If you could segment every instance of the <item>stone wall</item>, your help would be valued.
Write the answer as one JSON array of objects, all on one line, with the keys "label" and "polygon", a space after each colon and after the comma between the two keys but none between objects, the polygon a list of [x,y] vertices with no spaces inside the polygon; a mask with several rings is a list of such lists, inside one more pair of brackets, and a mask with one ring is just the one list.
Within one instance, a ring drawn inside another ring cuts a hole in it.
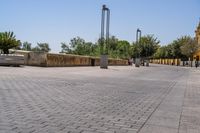
[{"label": "stone wall", "polygon": [[[65,54],[54,54],[48,53],[47,56],[47,66],[50,67],[58,66],[62,67],[67,66],[99,66],[100,64],[100,59],[96,57],[84,56],[73,55]],[[109,65],[128,65],[128,61],[127,60],[113,59],[109,59],[108,62]]]},{"label": "stone wall", "polygon": [[24,56],[23,55],[11,54],[0,54],[0,66],[17,66],[24,65]]},{"label": "stone wall", "polygon": [[[96,57],[84,56],[75,55],[65,54],[60,54],[46,53],[36,52],[28,51],[30,52],[24,51],[15,51],[16,54],[20,54],[24,55],[25,61],[25,65],[35,66],[52,67],[58,67],[75,66],[99,66],[100,64],[100,58]],[[108,62],[109,65],[128,65],[128,60],[114,59],[109,59]]]},{"label": "stone wall", "polygon": [[14,52],[17,54],[24,55],[25,63],[25,65],[36,66],[46,66],[46,61],[47,63],[46,58],[46,53],[41,52],[37,52],[27,51],[18,50]]},{"label": "stone wall", "polygon": [[171,65],[180,65],[181,60],[179,59],[152,59],[151,58],[150,63],[158,64]]},{"label": "stone wall", "polygon": [[83,56],[70,55],[62,54],[51,54],[50,53],[46,54],[47,56],[47,61],[46,66],[50,67],[59,66],[57,67],[72,66],[89,66],[91,63],[91,61],[89,57]]},{"label": "stone wall", "polygon": [[[150,62],[156,64],[170,65],[174,64],[172,65],[181,66],[185,66],[194,67],[195,65],[196,60],[195,62],[195,60],[191,61],[181,61],[181,59],[151,59]],[[198,67],[200,65],[200,61],[198,61]]]}]

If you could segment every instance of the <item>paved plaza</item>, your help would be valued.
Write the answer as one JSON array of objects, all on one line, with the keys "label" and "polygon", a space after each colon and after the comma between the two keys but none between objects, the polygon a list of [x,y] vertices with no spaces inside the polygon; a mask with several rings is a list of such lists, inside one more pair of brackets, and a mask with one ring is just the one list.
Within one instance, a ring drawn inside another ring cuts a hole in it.
[{"label": "paved plaza", "polygon": [[101,69],[98,67],[70,67],[56,68],[26,67],[0,67],[0,133],[200,133],[200,68],[181,67],[162,65],[152,65],[149,67],[144,67],[136,68],[132,66],[113,66],[108,69]]}]

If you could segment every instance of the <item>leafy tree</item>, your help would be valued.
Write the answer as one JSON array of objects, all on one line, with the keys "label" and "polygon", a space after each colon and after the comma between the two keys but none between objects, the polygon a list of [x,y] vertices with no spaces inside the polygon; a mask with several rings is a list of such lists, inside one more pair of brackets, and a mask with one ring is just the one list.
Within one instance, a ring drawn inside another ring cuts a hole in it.
[{"label": "leafy tree", "polygon": [[13,48],[17,48],[21,43],[20,40],[17,40],[13,32],[0,32],[0,48],[3,52],[5,54],[9,54],[9,49]]},{"label": "leafy tree", "polygon": [[133,42],[132,46],[131,47],[132,53],[132,57],[135,58],[139,57],[140,53],[140,50],[138,44],[135,43],[137,42]]},{"label": "leafy tree", "polygon": [[69,44],[70,48],[73,52],[72,51],[73,54],[84,55],[85,52],[84,49],[85,40],[79,37],[78,37],[71,39]]},{"label": "leafy tree", "polygon": [[[156,37],[155,39],[153,36],[148,36],[150,35],[143,37],[142,43],[139,48],[137,45],[130,45],[130,43],[129,42],[124,40],[120,40],[114,36],[112,36],[110,37],[108,42],[107,49],[109,57],[114,58],[119,58],[128,59],[136,54],[136,52],[143,50],[143,53],[145,48],[146,51],[145,52],[149,52],[144,54],[146,55],[144,56],[150,56],[155,52],[158,47],[158,44],[159,42]],[[87,42],[83,39],[79,37],[78,37],[71,39],[69,45],[65,44],[66,43],[61,43],[61,48],[62,48],[61,52],[68,53],[76,54],[79,55],[83,55],[98,56],[100,55],[100,51],[103,50],[104,50],[105,53],[106,51],[105,47],[102,48],[101,43],[101,39],[98,40],[97,43],[94,44],[90,42]],[[146,49],[148,46],[148,51]]]},{"label": "leafy tree", "polygon": [[126,59],[130,58],[131,54],[130,53],[130,43],[129,42],[124,40],[121,40],[117,42],[117,46],[116,49],[117,53],[117,57],[120,58]]},{"label": "leafy tree", "polygon": [[169,45],[159,47],[153,57],[156,58],[175,58],[175,57],[173,53],[173,45],[169,44]]},{"label": "leafy tree", "polygon": [[185,36],[181,38],[184,40],[182,47],[181,45],[181,53],[186,56],[192,60],[193,60],[193,56],[199,48],[199,46],[197,42],[194,38],[192,38],[189,36]]},{"label": "leafy tree", "polygon": [[197,43],[195,39],[190,37],[191,36],[184,36],[182,37],[181,37],[175,40],[171,43],[165,46],[160,47],[154,55],[154,58],[176,58],[185,59],[190,56],[191,60],[193,55],[198,49],[199,48]]},{"label": "leafy tree", "polygon": [[37,46],[32,49],[32,51],[43,52],[49,52],[51,50],[48,43],[37,43]]},{"label": "leafy tree", "polygon": [[149,57],[153,55],[155,52],[156,54],[156,52],[159,47],[159,45],[160,41],[152,35],[149,35],[145,36],[141,37],[141,38],[138,43],[133,43],[133,57],[138,57],[136,56],[145,57]]},{"label": "leafy tree", "polygon": [[173,58],[185,58],[185,56],[183,53],[182,55],[181,48],[186,42],[188,38],[187,36],[182,36],[184,37],[181,37],[175,40],[170,44],[172,48],[171,49],[172,54]]},{"label": "leafy tree", "polygon": [[115,36],[111,36],[109,39],[108,44],[109,42],[108,47],[109,52],[110,51],[114,51],[117,50],[117,47],[119,39],[118,40]]},{"label": "leafy tree", "polygon": [[31,51],[32,49],[31,44],[32,46],[32,44],[26,41],[26,43],[25,41],[22,45],[22,50]]},{"label": "leafy tree", "polygon": [[78,37],[71,39],[69,45],[65,44],[60,43],[62,44],[61,45],[62,51],[67,51],[64,53],[70,53],[80,55],[98,55],[99,50],[97,49],[99,49],[98,45],[94,44],[91,42],[85,42],[85,40],[79,37]]},{"label": "leafy tree", "polygon": [[61,45],[61,49],[62,47],[61,52],[62,53],[68,53],[68,54],[72,53],[71,49],[70,49],[69,45],[65,44],[67,43],[62,42]]},{"label": "leafy tree", "polygon": [[91,52],[90,55],[93,56],[99,56],[100,54],[100,45],[99,47],[98,43],[94,43],[96,44],[92,44],[91,48]]}]

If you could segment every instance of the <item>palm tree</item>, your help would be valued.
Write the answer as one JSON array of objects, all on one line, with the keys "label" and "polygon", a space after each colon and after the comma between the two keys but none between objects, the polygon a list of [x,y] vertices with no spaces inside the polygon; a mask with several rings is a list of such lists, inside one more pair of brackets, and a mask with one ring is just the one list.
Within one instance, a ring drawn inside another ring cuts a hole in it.
[{"label": "palm tree", "polygon": [[20,45],[20,40],[16,40],[15,36],[13,32],[0,32],[0,48],[3,52],[5,54],[9,54],[9,49],[17,47]]}]

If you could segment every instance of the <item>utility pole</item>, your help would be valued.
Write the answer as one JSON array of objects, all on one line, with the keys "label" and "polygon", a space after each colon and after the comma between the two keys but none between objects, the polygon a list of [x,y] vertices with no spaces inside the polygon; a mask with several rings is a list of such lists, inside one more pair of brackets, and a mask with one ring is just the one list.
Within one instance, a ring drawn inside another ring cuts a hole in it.
[{"label": "utility pole", "polygon": [[[105,6],[107,5],[103,5],[102,8],[101,24],[101,31],[100,50],[101,55],[100,60],[100,68],[107,69],[108,67],[108,53],[109,39],[109,35],[110,19],[110,9]],[[105,34],[105,30],[106,32],[106,37]]]},{"label": "utility pole", "polygon": [[[138,28],[136,32],[136,45],[138,46],[139,45],[142,33],[140,29]],[[138,49],[135,61],[135,67],[140,67],[140,51],[138,48],[137,51]]]}]

